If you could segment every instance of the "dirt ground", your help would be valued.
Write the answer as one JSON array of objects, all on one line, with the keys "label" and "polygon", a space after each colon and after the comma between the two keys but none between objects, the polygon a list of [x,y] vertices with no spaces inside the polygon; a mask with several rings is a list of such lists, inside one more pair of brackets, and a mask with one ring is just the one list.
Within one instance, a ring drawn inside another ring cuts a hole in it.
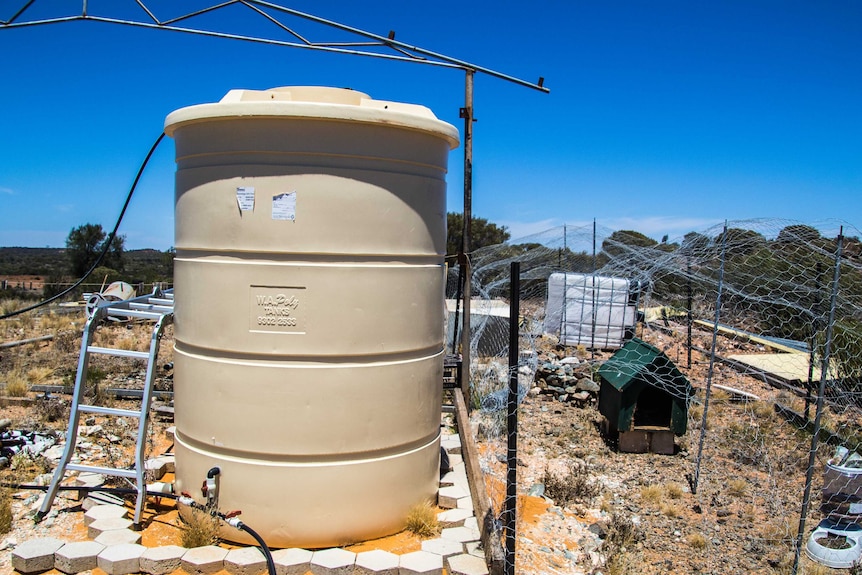
[{"label": "dirt ground", "polygon": [[[593,399],[580,403],[561,400],[536,388],[527,395],[519,409],[517,572],[525,574],[553,573],[622,575],[627,574],[687,573],[724,575],[790,573],[811,437],[774,413],[775,401],[802,410],[800,398],[718,364],[712,380],[759,396],[760,401],[740,402],[724,392],[715,392],[710,402],[697,493],[691,487],[701,436],[702,401],[709,365],[708,357],[694,352],[692,368],[686,367],[685,337],[679,325],[675,331],[646,330],[639,335],[666,353],[700,391],[689,413],[687,434],[677,438],[675,455],[621,453],[600,431],[602,418]],[[31,314],[0,323],[0,344],[50,334],[54,339],[0,350],[0,382],[9,396],[10,385],[71,385],[77,365],[83,315],[52,312],[36,316]],[[2,399],[2,415],[17,429],[64,432],[67,422],[63,407],[69,396],[55,393],[49,402],[41,392],[25,391],[24,398]],[[478,438],[487,491],[499,507],[504,499],[506,471],[506,435],[500,432],[500,415],[475,411],[471,428]],[[48,526],[27,520],[35,502],[31,493],[13,492],[13,501],[22,509],[10,534],[0,534],[0,544],[11,538],[17,541],[58,530],[68,539],[87,537],[73,513],[59,513]],[[136,386],[143,378],[143,364],[115,358],[99,358],[92,363],[99,380],[93,390]],[[119,323],[100,329],[98,344],[145,350],[149,339],[149,326]],[[148,543],[176,543],[177,515],[167,502]],[[7,483],[31,481],[50,470],[39,460],[0,471],[0,480]],[[157,389],[172,390],[172,332],[168,329],[161,348]],[[535,341],[541,362],[579,355],[589,364],[583,350],[557,348],[551,340]],[[104,453],[118,461],[130,456],[130,442],[126,430],[111,428],[108,432],[120,439]],[[155,420],[150,449],[155,455],[165,448],[163,431],[171,422]],[[719,343],[719,354],[756,350],[756,345],[723,339]],[[843,573],[811,563],[803,554],[800,573],[818,574]],[[805,535],[819,522],[818,495],[813,496]],[[860,420],[858,412],[828,414],[831,421]],[[712,333],[696,332],[695,345],[709,349]],[[412,550],[419,542],[407,536],[391,545]],[[823,445],[817,455],[819,463],[829,457],[831,448]],[[813,493],[819,494],[821,466],[816,468]],[[110,425],[97,416],[91,424]]]}]

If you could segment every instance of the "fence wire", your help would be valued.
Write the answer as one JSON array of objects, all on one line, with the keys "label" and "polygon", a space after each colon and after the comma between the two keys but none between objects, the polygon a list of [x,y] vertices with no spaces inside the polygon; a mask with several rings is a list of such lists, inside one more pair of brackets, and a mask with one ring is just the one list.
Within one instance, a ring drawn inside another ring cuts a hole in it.
[{"label": "fence wire", "polygon": [[[502,517],[506,498],[506,462],[515,459],[519,467],[516,569],[518,573],[798,573],[861,572],[862,464],[862,247],[856,227],[834,222],[805,223],[767,219],[730,222],[659,243],[637,232],[609,230],[594,226],[557,228],[516,242],[481,249],[471,254],[473,301],[471,305],[471,401],[485,455],[482,462],[491,499]],[[517,379],[520,422],[517,453],[506,453],[506,402],[508,391],[510,263],[520,262]],[[451,269],[446,296],[456,298],[459,269]],[[450,320],[449,344],[455,347]]]}]

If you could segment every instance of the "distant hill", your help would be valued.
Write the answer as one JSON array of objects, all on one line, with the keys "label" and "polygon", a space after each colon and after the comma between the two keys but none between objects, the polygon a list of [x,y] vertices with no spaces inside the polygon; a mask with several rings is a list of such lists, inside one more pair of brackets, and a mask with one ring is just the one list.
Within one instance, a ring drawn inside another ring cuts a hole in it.
[{"label": "distant hill", "polygon": [[[33,275],[55,278],[69,275],[69,266],[65,248],[0,247],[0,275]],[[126,281],[133,282],[169,281],[173,274],[172,255],[152,249],[139,249],[124,252],[125,269],[122,275]]]}]

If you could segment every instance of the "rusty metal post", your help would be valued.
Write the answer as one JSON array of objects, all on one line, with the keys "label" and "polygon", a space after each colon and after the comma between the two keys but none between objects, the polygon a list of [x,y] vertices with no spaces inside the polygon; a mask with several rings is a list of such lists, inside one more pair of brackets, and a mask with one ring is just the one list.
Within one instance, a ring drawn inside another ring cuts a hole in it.
[{"label": "rusty metal post", "polygon": [[469,410],[471,396],[470,387],[470,347],[471,331],[470,327],[472,282],[471,277],[472,272],[470,261],[472,214],[472,167],[473,145],[473,90],[474,70],[468,68],[465,72],[465,107],[461,109],[461,116],[464,120],[464,133],[463,137],[464,155],[463,177],[464,181],[464,191],[463,224],[461,254],[459,254],[459,265],[463,266],[464,274],[463,306],[462,351],[462,376],[461,387]]}]

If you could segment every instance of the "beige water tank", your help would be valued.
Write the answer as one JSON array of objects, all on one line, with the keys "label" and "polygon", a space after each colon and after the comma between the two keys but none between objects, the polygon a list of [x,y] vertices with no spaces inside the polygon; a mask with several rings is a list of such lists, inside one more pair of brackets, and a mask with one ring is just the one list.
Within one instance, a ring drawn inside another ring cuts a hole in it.
[{"label": "beige water tank", "polygon": [[[218,505],[222,511],[241,509],[243,520],[273,546],[323,547],[370,539],[401,531],[410,506],[437,496],[443,344],[444,259],[446,243],[445,178],[449,151],[458,145],[458,131],[421,106],[374,100],[362,93],[346,89],[291,87],[263,91],[233,90],[218,103],[183,108],[167,116],[165,130],[176,142],[175,337],[176,487],[203,502],[201,486],[209,469],[218,466]],[[225,526],[221,535],[231,540],[252,542],[245,534]]]}]

